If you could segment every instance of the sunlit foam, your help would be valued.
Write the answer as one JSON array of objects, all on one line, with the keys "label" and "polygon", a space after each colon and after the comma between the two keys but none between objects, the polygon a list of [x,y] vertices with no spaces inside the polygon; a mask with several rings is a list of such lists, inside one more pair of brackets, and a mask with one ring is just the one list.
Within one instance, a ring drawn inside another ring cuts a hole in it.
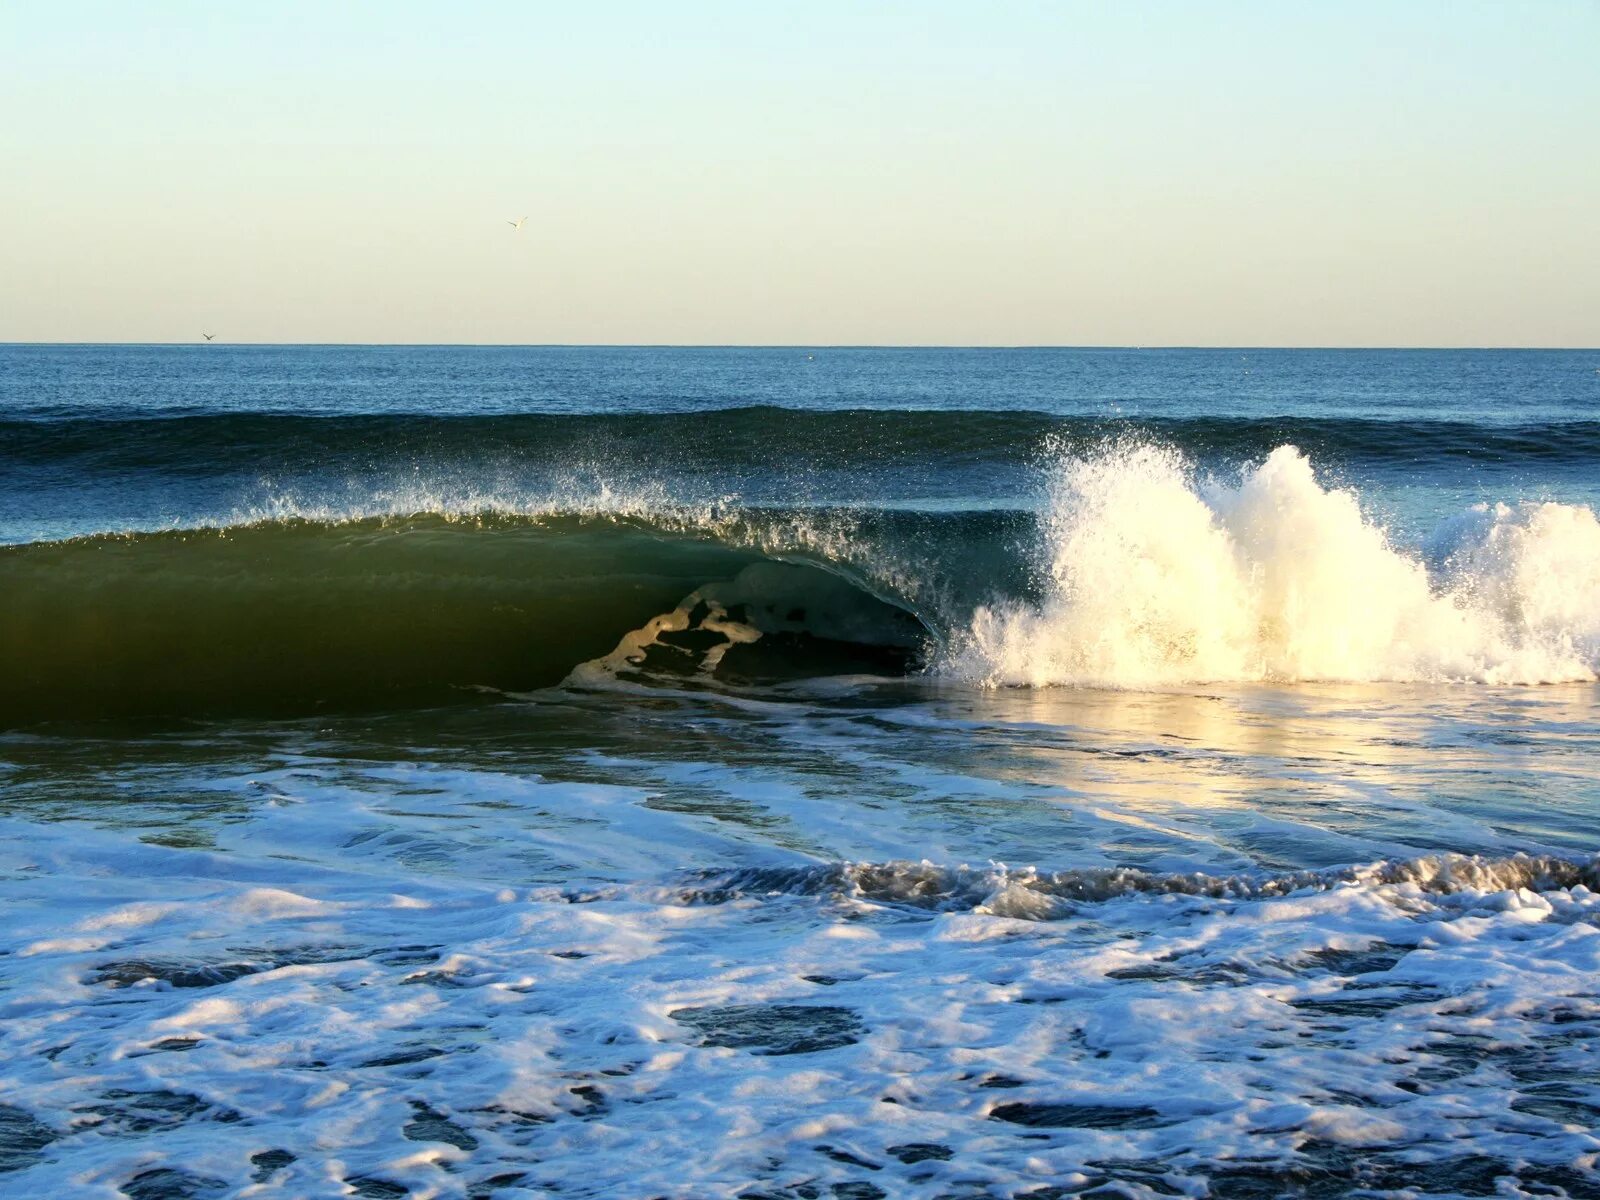
[{"label": "sunlit foam", "polygon": [[1529,683],[1593,679],[1600,656],[1600,523],[1589,508],[1549,503],[1476,508],[1446,523],[1429,543],[1434,567],[1394,546],[1383,528],[1364,515],[1355,492],[1321,485],[1305,455],[1286,445],[1230,483],[1198,479],[1175,450],[1146,445],[1121,445],[1091,457],[1063,457],[1051,470],[1049,500],[1040,522],[1040,602],[999,601],[980,607],[954,639],[941,669],[948,675],[992,685],[1165,686],[1199,681],[1436,680]]}]

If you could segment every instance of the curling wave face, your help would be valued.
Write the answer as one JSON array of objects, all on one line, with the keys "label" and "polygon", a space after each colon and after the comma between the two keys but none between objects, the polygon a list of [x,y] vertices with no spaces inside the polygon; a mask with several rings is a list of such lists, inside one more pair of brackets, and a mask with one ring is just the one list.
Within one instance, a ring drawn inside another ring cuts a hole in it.
[{"label": "curling wave face", "polygon": [[[924,634],[917,621],[826,560],[776,562],[744,524],[610,516],[428,515],[342,520],[277,519],[223,528],[97,537],[0,549],[0,586],[9,601],[0,620],[0,722],[64,717],[284,713],[445,703],[483,689],[528,689],[557,684],[583,662],[612,654],[623,636],[682,606],[702,609],[696,627],[717,607],[711,644],[661,642],[658,662],[705,676],[722,666],[761,676],[815,674],[842,667],[907,669],[919,653]],[[745,642],[786,647],[778,656],[727,655],[725,641],[734,633]],[[793,534],[783,545],[799,554],[804,538]],[[782,537],[776,521],[763,536]]]}]

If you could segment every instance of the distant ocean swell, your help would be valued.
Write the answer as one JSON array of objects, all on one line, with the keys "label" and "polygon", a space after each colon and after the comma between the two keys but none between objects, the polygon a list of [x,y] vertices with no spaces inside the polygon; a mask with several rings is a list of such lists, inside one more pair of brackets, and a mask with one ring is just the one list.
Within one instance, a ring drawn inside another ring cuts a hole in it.
[{"label": "distant ocean swell", "polygon": [[105,535],[0,548],[0,722],[80,716],[316,711],[442,703],[476,688],[515,690],[625,676],[763,683],[816,675],[913,673],[957,684],[1152,688],[1216,681],[1406,680],[1535,683],[1593,679],[1600,660],[1600,525],[1590,508],[1552,503],[1474,507],[1442,523],[1420,547],[1396,547],[1350,491],[1324,486],[1304,454],[1288,445],[1220,478],[1197,470],[1185,449],[1130,437],[1083,452],[1069,440],[1046,440],[1038,513],[906,513],[675,504],[652,489],[574,500],[441,503],[404,494],[342,512],[287,503],[218,528]]},{"label": "distant ocean swell", "polygon": [[1436,419],[1385,420],[1307,417],[1190,417],[1058,416],[1032,411],[801,410],[755,405],[741,408],[637,414],[401,415],[317,416],[254,413],[0,420],[0,465],[70,467],[89,472],[166,471],[188,475],[248,470],[286,471],[314,463],[356,464],[365,467],[402,463],[436,470],[456,464],[619,460],[637,464],[690,464],[709,472],[799,464],[837,468],[1033,462],[1042,440],[1085,454],[1109,437],[1167,445],[1197,460],[1258,460],[1280,445],[1295,444],[1321,464],[1378,468],[1444,460],[1488,464],[1591,465],[1600,455],[1600,420],[1496,425]]}]

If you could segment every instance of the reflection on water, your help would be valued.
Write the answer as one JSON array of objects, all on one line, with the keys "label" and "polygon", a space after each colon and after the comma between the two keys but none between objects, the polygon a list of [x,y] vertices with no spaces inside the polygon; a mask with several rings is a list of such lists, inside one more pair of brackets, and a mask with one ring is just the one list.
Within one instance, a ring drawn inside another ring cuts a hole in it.
[{"label": "reflection on water", "polygon": [[[472,798],[478,826],[515,828],[529,817],[520,806],[495,808],[494,781],[531,779],[629,789],[639,807],[671,816],[672,838],[692,840],[720,866],[773,852],[863,860],[1001,861],[1053,868],[1124,864],[1163,870],[1313,867],[1444,850],[1497,853],[1518,849],[1588,852],[1600,807],[1590,768],[1600,744],[1595,685],[1545,687],[1241,686],[1166,693],[1055,689],[982,691],[905,682],[858,681],[756,696],[730,691],[541,692],[515,703],[313,722],[86,728],[0,738],[4,812],[39,820],[86,819],[196,846],[296,787],[296,769],[316,796],[341,786],[382,819],[387,801],[401,800],[411,814]],[[569,853],[590,872],[602,868],[605,848],[578,838]],[[405,766],[444,771],[445,781],[423,788]]]},{"label": "reflection on water", "polygon": [[[1423,1195],[1438,1175],[1485,1195],[1507,1177],[1591,1195],[1597,919],[1594,866],[1565,859],[1594,852],[1597,688],[1213,688],[1183,693],[972,690],[858,679],[780,691],[554,691],[445,710],[291,723],[81,728],[0,738],[0,878],[8,913],[0,1013],[18,1050],[0,1069],[0,1092],[28,1100],[0,1117],[33,1138],[24,1169],[53,1181],[91,1161],[204,1164],[207,1191],[171,1166],[141,1168],[127,1194],[209,1194],[255,1186],[268,1160],[284,1196],[355,1187],[367,1194],[489,1194],[529,1162],[541,1195],[676,1194],[685,1169],[707,1175],[705,1194],[741,1194],[770,1177],[774,1196],[1000,1194],[1018,1180],[1118,1179],[1126,1195],[1201,1194],[1348,1194],[1352,1180]],[[335,1160],[303,1135],[307,1120],[359,1132]],[[722,1156],[682,1162],[685,1127]],[[1426,858],[1440,849],[1485,854],[1482,860]]]}]

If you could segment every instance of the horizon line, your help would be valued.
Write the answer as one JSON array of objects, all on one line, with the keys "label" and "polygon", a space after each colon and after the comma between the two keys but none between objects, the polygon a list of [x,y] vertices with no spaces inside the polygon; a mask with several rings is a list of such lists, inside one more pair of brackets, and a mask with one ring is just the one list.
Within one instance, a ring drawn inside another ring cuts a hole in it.
[{"label": "horizon line", "polygon": [[96,340],[0,341],[2,348],[52,347],[57,348],[215,348],[444,349],[786,350],[1114,351],[1183,351],[1536,352],[1573,353],[1600,352],[1600,344],[1589,346],[1463,344],[1447,345],[1377,344],[1223,344],[1008,343],[726,342],[457,342],[175,341]]}]

